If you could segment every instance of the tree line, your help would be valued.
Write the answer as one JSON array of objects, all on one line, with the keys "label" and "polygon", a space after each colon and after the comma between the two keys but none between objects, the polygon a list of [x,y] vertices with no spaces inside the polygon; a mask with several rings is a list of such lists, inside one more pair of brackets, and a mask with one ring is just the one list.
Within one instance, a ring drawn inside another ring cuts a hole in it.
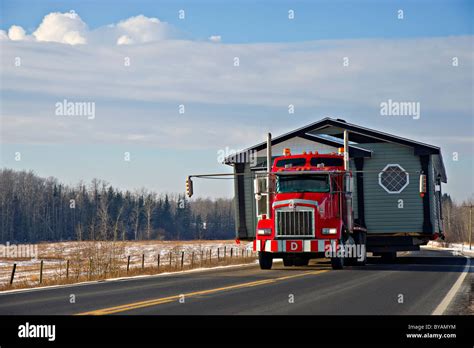
[{"label": "tree line", "polygon": [[[446,241],[458,243],[463,242],[468,242],[470,233],[474,228],[474,209],[470,217],[470,206],[474,204],[473,198],[467,200],[459,204],[452,200],[452,198],[447,194],[443,194],[442,198],[443,218],[444,231],[446,236]],[[474,243],[474,236],[470,236],[473,240]]]},{"label": "tree line", "polygon": [[54,177],[43,178],[30,171],[15,171],[11,169],[0,169],[0,242],[20,243],[46,241],[85,240],[137,240],[158,239],[165,240],[218,239],[230,239],[235,237],[234,204],[233,199],[198,199],[190,201],[182,194],[159,194],[143,189],[132,192],[119,190],[101,180],[94,179],[88,184],[80,183],[74,186],[63,185]]}]

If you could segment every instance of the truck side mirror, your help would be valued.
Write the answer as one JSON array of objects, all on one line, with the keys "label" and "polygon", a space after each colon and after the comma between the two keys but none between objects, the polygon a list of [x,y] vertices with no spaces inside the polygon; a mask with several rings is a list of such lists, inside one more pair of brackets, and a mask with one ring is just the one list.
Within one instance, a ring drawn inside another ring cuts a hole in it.
[{"label": "truck side mirror", "polygon": [[266,178],[264,177],[258,177],[254,179],[254,191],[255,195],[260,195],[265,192],[266,192]]}]

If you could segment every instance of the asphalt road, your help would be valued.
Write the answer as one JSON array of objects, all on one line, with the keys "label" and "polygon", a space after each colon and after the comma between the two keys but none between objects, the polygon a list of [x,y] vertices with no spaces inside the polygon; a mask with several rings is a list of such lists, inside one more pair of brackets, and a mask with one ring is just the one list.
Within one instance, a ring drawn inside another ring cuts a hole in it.
[{"label": "asphalt road", "polygon": [[[464,270],[467,259],[461,256],[453,256],[450,252],[433,250],[422,250],[401,255],[395,264],[384,264],[377,258],[369,258],[369,264],[364,267],[347,267],[343,270],[332,270],[327,260],[313,260],[308,267],[285,267],[280,263],[274,264],[273,270],[263,271],[256,265],[233,268],[226,268],[196,272],[114,281],[97,282],[90,284],[0,294],[0,315],[18,314],[22,315],[83,314],[101,315],[106,314],[184,315],[189,314],[319,314],[327,315],[340,314],[431,314],[443,300]],[[75,295],[75,303],[70,303],[71,295]]]}]

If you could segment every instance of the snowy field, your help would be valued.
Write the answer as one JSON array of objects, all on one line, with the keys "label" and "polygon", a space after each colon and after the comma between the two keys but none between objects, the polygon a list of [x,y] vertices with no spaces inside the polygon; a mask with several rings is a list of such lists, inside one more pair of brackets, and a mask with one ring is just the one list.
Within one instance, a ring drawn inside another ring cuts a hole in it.
[{"label": "snowy field", "polygon": [[[215,267],[223,265],[254,262],[256,254],[252,252],[252,243],[244,242],[237,244],[234,240],[208,241],[141,241],[111,242],[64,242],[36,244],[37,258],[13,257],[0,257],[0,290],[15,288],[31,287],[40,285],[40,277],[41,261],[43,261],[43,268],[41,285],[46,285],[75,282],[93,279],[102,279],[120,276],[143,274],[152,274],[204,267]],[[16,264],[13,286],[9,286],[14,264]]]},{"label": "snowy field", "polygon": [[472,250],[470,250],[469,245],[468,243],[448,243],[436,241],[430,241],[427,246],[427,247],[452,251],[453,253],[461,255],[461,254],[469,256],[474,256],[474,245],[472,246]]}]

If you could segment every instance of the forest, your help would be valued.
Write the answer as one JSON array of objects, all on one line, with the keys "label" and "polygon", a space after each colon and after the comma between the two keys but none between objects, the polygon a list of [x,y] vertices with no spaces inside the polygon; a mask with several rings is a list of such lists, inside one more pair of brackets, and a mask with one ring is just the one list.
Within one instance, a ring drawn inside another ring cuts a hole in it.
[{"label": "forest", "polygon": [[0,169],[0,242],[21,243],[32,243],[41,241],[94,240],[151,240],[233,239],[235,235],[234,204],[232,199],[199,199],[188,200],[184,194],[161,194],[143,189],[132,192],[119,190],[99,179],[94,179],[88,184],[81,182],[72,187],[61,183],[55,177],[43,178],[30,171],[17,171],[10,169]]},{"label": "forest", "polygon": [[[94,240],[177,240],[210,239],[233,239],[235,235],[234,201],[230,199],[199,199],[188,200],[184,194],[161,194],[143,189],[132,192],[119,190],[103,181],[96,179],[87,184],[81,182],[72,187],[63,184],[53,177],[41,178],[31,171],[15,171],[11,169],[1,169],[0,174],[0,244],[8,241],[12,243],[32,243],[41,241]],[[470,213],[472,200],[459,204],[445,193],[442,198],[444,230],[448,242],[468,242],[472,220]]]}]

